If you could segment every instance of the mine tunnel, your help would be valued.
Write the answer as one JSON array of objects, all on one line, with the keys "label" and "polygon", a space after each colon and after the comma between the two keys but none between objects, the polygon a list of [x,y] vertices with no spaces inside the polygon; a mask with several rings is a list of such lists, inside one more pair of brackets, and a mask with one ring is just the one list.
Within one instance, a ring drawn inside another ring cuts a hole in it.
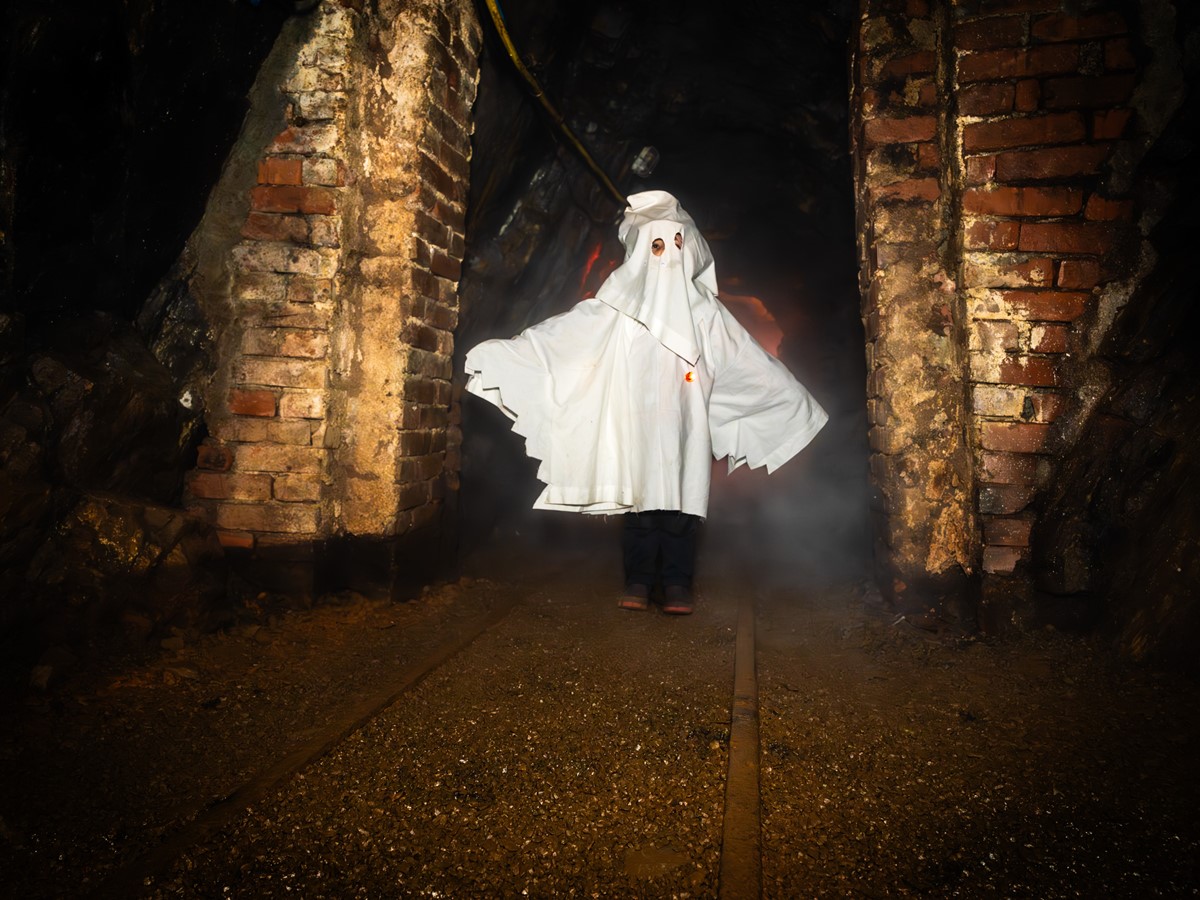
[{"label": "mine tunnel", "polygon": [[[1200,636],[1193,277],[1197,7],[1169,0],[865,0],[683,5],[535,0],[137,0],[48,4],[19,0],[4,7],[0,215],[0,620],[3,666],[0,880],[6,896],[484,897],[1189,896],[1199,891],[1196,643]],[[786,367],[829,418],[782,467],[713,463],[686,615],[652,584],[646,610],[626,606],[622,509],[598,516],[534,508],[545,484],[520,426],[468,389],[467,353],[592,303],[627,255],[618,231],[636,197],[659,190],[676,197],[713,253],[716,296],[768,365]]]}]

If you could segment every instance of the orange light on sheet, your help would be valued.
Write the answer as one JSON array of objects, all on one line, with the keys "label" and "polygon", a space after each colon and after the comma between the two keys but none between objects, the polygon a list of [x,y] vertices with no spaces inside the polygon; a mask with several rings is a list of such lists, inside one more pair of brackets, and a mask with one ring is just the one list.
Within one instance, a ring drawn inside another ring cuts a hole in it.
[{"label": "orange light on sheet", "polygon": [[694,371],[689,371],[684,375],[684,380],[689,383],[692,383],[694,380]]},{"label": "orange light on sheet", "polygon": [[613,259],[604,259],[601,265],[601,254],[604,246],[602,242],[596,244],[589,253],[580,281],[579,293],[582,298],[590,298],[594,296],[595,292],[607,277],[619,265],[619,260]]}]

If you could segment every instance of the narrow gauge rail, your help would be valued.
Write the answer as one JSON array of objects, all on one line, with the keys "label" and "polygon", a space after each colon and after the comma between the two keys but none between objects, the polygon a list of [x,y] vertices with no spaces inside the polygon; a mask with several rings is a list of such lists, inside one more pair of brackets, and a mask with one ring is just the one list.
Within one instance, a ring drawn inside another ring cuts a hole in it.
[{"label": "narrow gauge rail", "polygon": [[[483,618],[450,635],[421,659],[397,674],[396,678],[350,710],[336,723],[204,810],[164,840],[154,850],[121,867],[101,883],[92,896],[99,898],[136,897],[160,881],[189,849],[219,839],[221,831],[258,803],[333,751],[399,701],[415,687],[508,617],[520,600],[514,595]],[[760,897],[762,889],[759,784],[758,704],[755,670],[755,605],[751,594],[737,599],[736,632],[728,712],[728,750],[719,867],[709,882],[723,900]]]}]

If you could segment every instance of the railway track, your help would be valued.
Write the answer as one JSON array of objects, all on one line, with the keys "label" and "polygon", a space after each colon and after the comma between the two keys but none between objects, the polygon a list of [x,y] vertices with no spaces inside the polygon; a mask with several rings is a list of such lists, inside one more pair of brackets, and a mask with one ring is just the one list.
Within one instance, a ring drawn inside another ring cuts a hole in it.
[{"label": "railway track", "polygon": [[[209,806],[148,853],[114,871],[91,896],[98,898],[127,898],[144,894],[150,886],[158,885],[184,855],[194,848],[221,838],[221,831],[340,746],[395,705],[402,697],[504,621],[518,603],[513,597],[493,608],[486,617],[462,627],[364,701],[351,708],[341,720]],[[745,595],[737,603],[731,695],[728,704],[728,751],[721,836],[719,871],[715,879],[718,895],[725,900],[760,897],[762,893],[759,782],[758,698],[755,670],[754,598]]]}]

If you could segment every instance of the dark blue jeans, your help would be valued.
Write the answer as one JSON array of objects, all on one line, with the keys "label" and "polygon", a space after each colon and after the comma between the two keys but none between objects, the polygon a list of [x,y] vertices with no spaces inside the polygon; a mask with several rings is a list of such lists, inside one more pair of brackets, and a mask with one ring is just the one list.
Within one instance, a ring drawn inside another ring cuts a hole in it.
[{"label": "dark blue jeans", "polygon": [[660,580],[663,586],[678,585],[691,589],[694,571],[697,529],[699,517],[676,511],[654,510],[624,514],[622,542],[626,585],[641,584],[650,587]]}]

